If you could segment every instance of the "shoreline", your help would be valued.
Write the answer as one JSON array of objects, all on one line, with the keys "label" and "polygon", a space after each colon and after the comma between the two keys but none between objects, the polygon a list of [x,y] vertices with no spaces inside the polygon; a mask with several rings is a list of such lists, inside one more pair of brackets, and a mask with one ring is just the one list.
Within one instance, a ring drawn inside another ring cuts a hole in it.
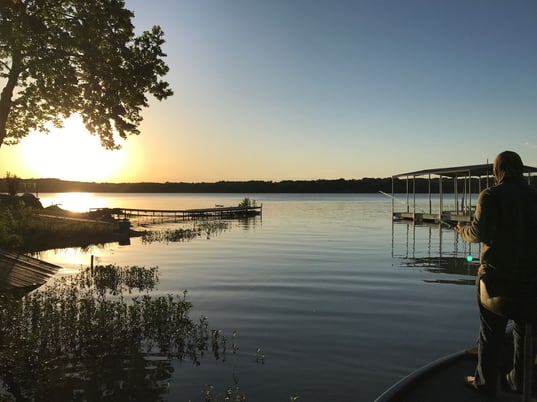
[{"label": "shoreline", "polygon": [[[298,194],[303,193],[340,193],[344,194],[365,193],[392,192],[392,177],[387,178],[333,179],[266,181],[260,180],[238,181],[200,182],[195,183],[177,182],[164,182],[104,183],[72,181],[48,178],[44,179],[21,179],[21,187],[34,194],[45,193],[87,192],[96,193],[196,193],[200,194],[213,193],[235,193],[239,194],[250,193]],[[427,179],[417,179],[416,180],[416,192],[428,192],[428,186]],[[401,179],[393,179],[395,192],[406,192],[406,181]],[[7,190],[5,181],[0,180],[0,192]]]}]

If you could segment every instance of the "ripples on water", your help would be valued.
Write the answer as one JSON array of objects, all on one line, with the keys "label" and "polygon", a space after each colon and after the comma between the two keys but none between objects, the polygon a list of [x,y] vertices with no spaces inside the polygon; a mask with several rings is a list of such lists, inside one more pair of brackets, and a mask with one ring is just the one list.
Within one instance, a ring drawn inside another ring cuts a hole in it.
[{"label": "ripples on water", "polygon": [[[381,195],[289,195],[255,194],[247,196],[263,203],[263,216],[249,221],[233,221],[230,228],[208,239],[201,237],[188,242],[143,244],[139,239],[132,239],[129,247],[112,244],[83,251],[75,249],[50,251],[41,255],[43,259],[61,265],[69,271],[88,264],[91,253],[103,264],[159,266],[160,278],[159,293],[181,293],[186,288],[195,308],[192,313],[207,316],[211,325],[228,333],[237,330],[240,352],[224,362],[206,358],[198,368],[189,363],[174,363],[175,370],[170,385],[170,400],[201,400],[205,384],[212,383],[221,389],[237,380],[250,401],[287,401],[292,393],[298,393],[302,401],[370,401],[402,376],[434,359],[474,344],[478,325],[473,284],[476,263],[466,263],[465,255],[472,254],[477,260],[478,250],[460,242],[452,231],[431,227],[391,223],[391,201]],[[211,207],[217,204],[238,205],[243,195],[94,194],[95,206],[174,209]],[[58,203],[62,195],[41,195],[43,204]],[[255,364],[255,352],[259,347],[265,355],[265,364]]]}]

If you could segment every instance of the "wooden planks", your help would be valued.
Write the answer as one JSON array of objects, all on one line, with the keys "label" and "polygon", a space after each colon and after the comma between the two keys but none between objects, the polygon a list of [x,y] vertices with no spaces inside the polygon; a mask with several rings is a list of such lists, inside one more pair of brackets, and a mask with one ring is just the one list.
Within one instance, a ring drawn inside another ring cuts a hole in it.
[{"label": "wooden planks", "polygon": [[262,206],[234,207],[224,207],[220,206],[213,208],[174,210],[143,209],[131,208],[90,208],[90,216],[109,216],[118,220],[133,219],[142,217],[151,218],[164,218],[171,219],[175,221],[184,221],[189,220],[214,218],[218,219],[227,218],[236,218],[248,216],[262,215]]},{"label": "wooden planks", "polygon": [[0,292],[10,291],[15,289],[30,288],[34,288],[39,286],[46,282],[51,277],[56,274],[60,267],[32,257],[18,253],[4,250],[0,250]]}]

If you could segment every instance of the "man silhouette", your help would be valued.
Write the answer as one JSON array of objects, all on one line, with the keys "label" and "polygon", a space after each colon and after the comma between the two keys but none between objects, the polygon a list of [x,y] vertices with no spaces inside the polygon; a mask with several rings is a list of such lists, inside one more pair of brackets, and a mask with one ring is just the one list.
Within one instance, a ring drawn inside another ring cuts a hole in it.
[{"label": "man silhouette", "polygon": [[499,372],[501,351],[508,319],[514,319],[513,331],[514,349],[513,368],[505,377],[512,391],[519,392],[522,387],[524,330],[526,318],[519,307],[511,301],[537,294],[537,190],[529,186],[523,176],[523,164],[519,155],[511,151],[504,151],[497,156],[492,167],[497,184],[480,193],[474,218],[471,224],[467,226],[457,225],[455,229],[466,242],[482,242],[477,284],[478,301],[480,317],[480,330],[478,344],[478,361],[475,375],[464,378],[466,384],[486,395],[492,396],[496,395]]}]

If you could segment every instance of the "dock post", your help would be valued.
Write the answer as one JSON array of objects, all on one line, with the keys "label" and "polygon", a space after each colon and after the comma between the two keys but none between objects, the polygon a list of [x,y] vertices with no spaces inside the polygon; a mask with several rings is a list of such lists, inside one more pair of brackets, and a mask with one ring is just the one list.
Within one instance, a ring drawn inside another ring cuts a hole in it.
[{"label": "dock post", "polygon": [[439,218],[440,222],[442,220],[443,208],[443,191],[442,184],[443,182],[441,174],[439,177]]},{"label": "dock post", "polygon": [[468,171],[468,208],[470,220],[472,219],[472,200],[471,181],[471,173],[472,172]]},{"label": "dock post", "polygon": [[429,210],[429,214],[432,214],[432,206],[431,189],[431,175],[429,172],[428,179],[428,192]]},{"label": "dock post", "polygon": [[407,213],[411,212],[410,211],[409,205],[409,178],[407,175],[406,182],[406,186],[407,202]]},{"label": "dock post", "polygon": [[391,198],[392,204],[392,220],[393,222],[394,212],[395,212],[394,207],[395,198],[394,187],[394,179],[392,175],[391,185],[392,189],[392,200]]}]

